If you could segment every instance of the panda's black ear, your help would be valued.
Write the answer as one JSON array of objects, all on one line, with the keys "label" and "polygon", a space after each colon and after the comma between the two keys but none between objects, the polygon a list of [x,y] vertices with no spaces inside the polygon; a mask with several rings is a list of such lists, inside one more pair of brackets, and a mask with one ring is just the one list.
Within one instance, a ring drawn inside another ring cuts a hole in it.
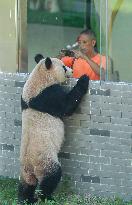
[{"label": "panda's black ear", "polygon": [[50,58],[48,56],[45,60],[45,65],[47,69],[50,69],[52,66],[52,62]]},{"label": "panda's black ear", "polygon": [[35,62],[38,63],[39,63],[40,60],[44,59],[43,55],[41,54],[36,54],[34,58]]}]

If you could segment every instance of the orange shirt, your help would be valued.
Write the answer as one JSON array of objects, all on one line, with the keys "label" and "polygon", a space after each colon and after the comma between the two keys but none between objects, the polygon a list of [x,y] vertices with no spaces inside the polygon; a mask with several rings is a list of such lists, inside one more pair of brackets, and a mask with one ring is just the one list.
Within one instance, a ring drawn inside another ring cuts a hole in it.
[{"label": "orange shirt", "polygon": [[[90,80],[100,80],[100,76],[95,73],[90,66],[87,61],[81,58],[75,59],[75,61],[73,57],[70,57],[66,56],[61,59],[66,66],[74,68],[73,69],[73,76],[74,78],[78,78],[83,75],[85,74],[89,76]],[[97,64],[99,65],[102,64],[102,68],[106,69],[106,57],[102,55],[98,54],[96,55],[92,58],[90,59],[93,61]]]}]

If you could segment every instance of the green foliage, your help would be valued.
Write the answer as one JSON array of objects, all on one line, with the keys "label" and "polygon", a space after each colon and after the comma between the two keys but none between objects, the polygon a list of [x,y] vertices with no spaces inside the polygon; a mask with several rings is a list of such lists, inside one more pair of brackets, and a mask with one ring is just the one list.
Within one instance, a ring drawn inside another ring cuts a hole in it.
[{"label": "green foliage", "polygon": [[80,12],[63,12],[51,13],[44,11],[39,10],[37,11],[32,10],[28,10],[28,23],[35,23],[42,24],[57,25],[68,26],[75,27],[79,27],[83,28],[84,24],[84,14]]},{"label": "green foliage", "polygon": [[10,205],[15,205],[14,202],[15,204],[15,200],[17,197],[17,190],[18,180],[14,179],[0,179],[0,202],[3,202],[2,205],[7,205],[12,204]]},{"label": "green foliage", "polygon": [[[112,199],[97,197],[89,195],[83,196],[78,195],[73,193],[73,190],[71,190],[70,185],[70,179],[69,177],[65,177],[65,179],[60,187],[61,188],[62,188],[59,193],[59,189],[58,191],[54,196],[54,200],[50,201],[41,202],[41,201],[35,204],[36,205],[132,205],[132,201],[130,202],[125,202],[119,198]],[[18,180],[12,179],[0,179],[0,205],[17,205],[17,200],[16,202],[17,194]]]}]

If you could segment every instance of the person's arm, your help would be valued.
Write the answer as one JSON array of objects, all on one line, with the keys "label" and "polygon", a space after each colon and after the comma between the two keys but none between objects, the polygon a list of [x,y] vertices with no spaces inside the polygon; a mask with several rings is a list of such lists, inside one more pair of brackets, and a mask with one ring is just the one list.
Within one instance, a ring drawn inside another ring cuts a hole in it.
[{"label": "person's arm", "polygon": [[[87,61],[90,66],[96,74],[100,76],[102,80],[105,80],[105,69],[102,67],[101,69],[100,66],[97,64],[87,56],[80,51],[75,51],[75,57],[78,58],[82,58]],[[101,77],[100,75],[101,73]]]},{"label": "person's arm", "polygon": [[101,67],[88,57],[84,55],[84,58],[88,63],[95,73],[100,76],[102,80],[105,80],[105,69],[103,67],[99,68]]}]

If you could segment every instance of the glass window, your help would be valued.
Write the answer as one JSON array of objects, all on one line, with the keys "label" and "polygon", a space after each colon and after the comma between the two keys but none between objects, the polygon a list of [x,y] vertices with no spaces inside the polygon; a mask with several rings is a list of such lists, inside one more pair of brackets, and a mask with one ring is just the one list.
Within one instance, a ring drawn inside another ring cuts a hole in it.
[{"label": "glass window", "polygon": [[[132,12],[132,4],[130,0],[88,0],[10,0],[0,0],[0,14],[1,12],[0,25],[1,29],[0,36],[0,71],[9,72],[31,72],[35,65],[34,57],[38,52],[45,56],[57,56],[63,48],[67,48],[75,43],[80,32],[85,29],[88,28],[92,29],[96,35],[97,43],[96,48],[99,53],[106,56],[106,67],[105,80],[118,81],[132,81],[132,71],[131,67],[132,51],[132,28],[131,24]],[[8,61],[6,60],[8,55]],[[101,75],[101,68],[100,73]]]},{"label": "glass window", "polygon": [[[30,73],[35,65],[34,57],[37,53],[41,53],[44,57],[49,56],[57,56],[62,49],[72,45],[76,42],[77,38],[81,31],[87,28],[91,29],[95,32],[97,41],[97,50],[103,55],[107,55],[106,40],[106,31],[104,30],[106,25],[106,3],[104,7],[101,1],[87,0],[42,0],[28,0],[28,13],[27,17],[28,27],[28,70]],[[105,77],[107,80],[108,76],[107,71]],[[109,65],[109,61],[107,64]],[[101,75],[101,68],[100,73]]]},{"label": "glass window", "polygon": [[44,55],[45,57],[48,56],[57,56],[61,49],[66,47],[67,45],[71,45],[75,43],[77,36],[84,27],[86,27],[86,1],[84,0],[56,0],[52,1],[52,0],[39,1],[29,0],[28,3],[28,57],[29,61],[28,62],[28,67],[30,72],[34,66],[34,57],[36,53],[40,53]]}]

